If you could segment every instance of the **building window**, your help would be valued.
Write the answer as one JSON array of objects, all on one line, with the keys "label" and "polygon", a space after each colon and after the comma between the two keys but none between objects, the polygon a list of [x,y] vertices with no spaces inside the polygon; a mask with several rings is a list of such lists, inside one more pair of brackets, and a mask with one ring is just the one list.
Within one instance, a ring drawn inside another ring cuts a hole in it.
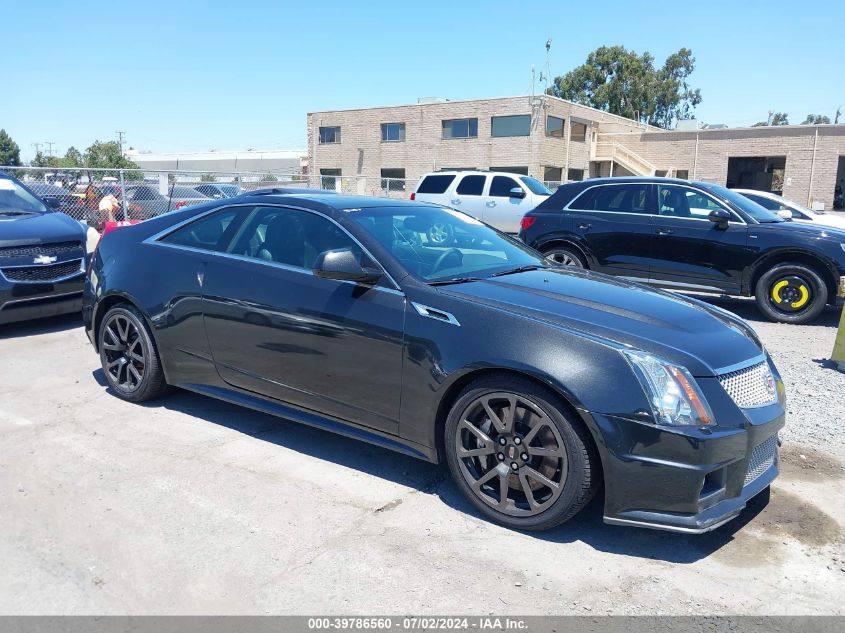
[{"label": "building window", "polygon": [[563,118],[548,115],[546,121],[546,135],[551,137],[562,138],[564,137],[564,126],[565,122]]},{"label": "building window", "polygon": [[321,127],[319,129],[319,144],[339,144],[341,141],[341,129],[339,126],[331,127]]},{"label": "building window", "polygon": [[571,122],[570,129],[570,137],[571,141],[582,142],[586,141],[586,132],[587,128],[586,124],[582,123],[575,122]]},{"label": "building window", "polygon": [[478,118],[469,118],[467,119],[451,119],[442,121],[442,138],[446,139],[459,138],[477,138],[478,134]]},{"label": "building window", "polygon": [[584,169],[568,169],[567,177],[569,181],[580,181],[584,180]]},{"label": "building window", "polygon": [[321,188],[336,191],[341,190],[341,182],[342,170],[333,168],[329,169],[321,169],[320,170],[320,183]]},{"label": "building window", "polygon": [[490,167],[489,171],[496,172],[504,172],[524,175],[528,175],[528,166],[501,166],[499,167]]},{"label": "building window", "polygon": [[405,141],[405,123],[381,123],[381,138],[382,142],[398,142]]},{"label": "building window", "polygon": [[554,183],[555,185],[560,183],[562,179],[562,168],[557,167],[545,166],[544,171],[543,179],[547,184],[547,186],[551,186],[547,183]]},{"label": "building window", "polygon": [[690,179],[689,178],[689,170],[676,170],[675,173],[676,178],[686,180]]},{"label": "building window", "polygon": [[405,190],[405,168],[384,168],[380,170],[381,178],[381,189],[388,192],[397,191],[401,192]]},{"label": "building window", "polygon": [[491,137],[505,137],[526,136],[530,135],[531,115],[513,115],[511,116],[497,116],[491,117]]},{"label": "building window", "polygon": [[655,170],[655,177],[667,177],[668,173],[668,170]]}]

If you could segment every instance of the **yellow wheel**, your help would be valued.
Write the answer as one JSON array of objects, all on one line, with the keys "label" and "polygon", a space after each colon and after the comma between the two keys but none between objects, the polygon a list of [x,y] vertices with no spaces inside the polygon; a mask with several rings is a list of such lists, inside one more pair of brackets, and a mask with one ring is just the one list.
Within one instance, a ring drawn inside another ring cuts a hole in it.
[{"label": "yellow wheel", "polygon": [[819,314],[823,309],[827,299],[827,287],[815,271],[803,265],[795,264],[782,264],[773,268],[759,278],[756,290],[757,303],[763,313],[772,320],[790,323],[802,323],[810,320]]}]

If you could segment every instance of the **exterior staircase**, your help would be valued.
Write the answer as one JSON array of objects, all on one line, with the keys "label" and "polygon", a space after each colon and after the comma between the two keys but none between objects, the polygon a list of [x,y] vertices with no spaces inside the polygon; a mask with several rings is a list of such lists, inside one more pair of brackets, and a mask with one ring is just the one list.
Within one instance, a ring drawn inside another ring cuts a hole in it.
[{"label": "exterior staircase", "polygon": [[594,144],[593,155],[590,160],[603,162],[608,161],[620,165],[628,171],[635,175],[642,176],[654,176],[656,171],[655,166],[649,161],[630,150],[620,143],[612,141],[600,141]]}]

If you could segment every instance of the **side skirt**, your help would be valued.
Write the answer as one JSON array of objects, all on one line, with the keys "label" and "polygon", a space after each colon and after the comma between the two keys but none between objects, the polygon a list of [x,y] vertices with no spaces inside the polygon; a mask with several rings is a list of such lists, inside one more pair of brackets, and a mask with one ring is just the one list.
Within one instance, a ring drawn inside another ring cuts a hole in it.
[{"label": "side skirt", "polygon": [[192,383],[180,383],[175,386],[197,393],[278,417],[339,434],[354,439],[366,442],[420,459],[434,463],[438,462],[436,450],[428,447],[351,423],[323,416],[317,413],[296,408],[251,394],[222,387]]}]

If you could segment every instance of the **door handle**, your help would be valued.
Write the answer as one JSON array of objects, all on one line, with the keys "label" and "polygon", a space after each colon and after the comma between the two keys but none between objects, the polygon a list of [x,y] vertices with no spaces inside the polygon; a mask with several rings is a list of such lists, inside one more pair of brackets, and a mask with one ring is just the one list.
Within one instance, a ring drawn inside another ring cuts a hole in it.
[{"label": "door handle", "polygon": [[667,229],[661,228],[657,230],[658,235],[663,236],[667,236],[673,234],[673,231],[670,229]]},{"label": "door handle", "polygon": [[498,204],[494,201],[489,201],[485,203],[487,207],[494,207]]},{"label": "door handle", "polygon": [[458,205],[461,203],[461,200],[456,198],[457,199],[451,199],[451,204]]},{"label": "door handle", "polygon": [[589,223],[582,223],[584,222],[580,223],[577,226],[578,229],[585,230],[591,228],[591,224]]}]

